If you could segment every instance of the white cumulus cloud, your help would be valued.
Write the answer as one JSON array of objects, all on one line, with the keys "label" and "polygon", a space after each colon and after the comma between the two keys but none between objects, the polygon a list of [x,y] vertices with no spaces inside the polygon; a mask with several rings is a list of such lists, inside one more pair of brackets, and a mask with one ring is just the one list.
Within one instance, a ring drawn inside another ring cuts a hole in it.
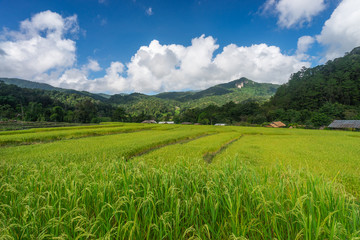
[{"label": "white cumulus cloud", "polygon": [[56,75],[52,76],[43,76],[43,79],[46,79],[52,83],[53,85],[58,86],[64,88],[69,88],[79,90],[85,90],[90,91],[91,86],[94,82],[95,81],[91,81],[88,77],[91,72],[96,72],[102,70],[102,69],[96,60],[90,59],[89,59],[88,63],[84,65],[79,69],[80,68],[72,68],[65,70],[59,78]]},{"label": "white cumulus cloud", "polygon": [[295,56],[286,55],[281,53],[280,48],[263,44],[254,45],[247,47],[240,47],[234,44],[231,44],[223,48],[221,52],[214,56],[214,51],[219,48],[214,38],[210,36],[206,37],[204,35],[193,39],[190,46],[177,45],[173,44],[169,45],[162,45],[157,40],[153,40],[148,46],[142,46],[125,66],[119,62],[113,62],[107,70],[104,77],[91,80],[88,79],[86,72],[79,73],[79,71],[72,70],[65,73],[61,78],[61,82],[80,87],[95,92],[110,92],[114,93],[123,92],[145,92],[145,93],[191,89],[203,89],[220,83],[224,83],[242,77],[247,77],[259,82],[274,83],[285,83],[288,79],[291,73],[298,71],[304,66],[309,67],[311,63],[301,61]]},{"label": "white cumulus cloud", "polygon": [[297,44],[297,48],[296,53],[298,58],[304,60],[306,60],[310,58],[311,57],[307,54],[306,54],[307,52],[315,42],[316,41],[314,37],[310,36],[303,36],[299,38]]},{"label": "white cumulus cloud", "polygon": [[267,0],[262,9],[266,12],[271,11],[275,12],[278,16],[278,25],[284,28],[288,28],[300,26],[301,28],[305,23],[309,23],[312,21],[313,17],[317,15],[326,8],[324,0]]},{"label": "white cumulus cloud", "polygon": [[315,39],[313,37],[309,36],[303,36],[298,39],[297,48],[297,53],[306,53],[311,46],[315,41]]},{"label": "white cumulus cloud", "polygon": [[214,54],[220,47],[212,36],[202,36],[192,39],[191,44],[187,46],[176,44],[165,45],[156,40],[151,41],[149,45],[140,47],[128,63],[114,61],[105,70],[105,76],[94,78],[91,73],[103,70],[95,59],[89,59],[87,64],[77,66],[75,41],[70,39],[68,35],[79,31],[76,15],[65,18],[58,14],[50,11],[45,11],[35,15],[30,19],[21,22],[19,31],[12,31],[4,30],[0,37],[0,76],[9,77],[16,77],[48,83],[58,87],[97,92],[117,93],[122,92],[139,92],[150,93],[191,89],[203,89],[220,83],[224,83],[242,77],[246,77],[258,82],[277,83],[283,83],[287,81],[291,73],[298,71],[304,66],[309,67],[310,63],[302,60],[296,55],[287,55],[282,53],[279,47],[260,44],[249,46],[239,46],[232,44],[224,47],[219,53]]},{"label": "white cumulus cloud", "polygon": [[97,61],[92,59],[89,59],[88,65],[87,63],[85,66],[83,66],[84,71],[92,71],[94,72],[102,70],[102,69]]},{"label": "white cumulus cloud", "polygon": [[316,36],[316,40],[321,44],[326,46],[327,50],[325,60],[333,59],[337,57],[343,56],[345,52],[350,51],[355,47],[360,46],[360,0],[343,0],[339,5],[334,11],[331,16],[325,23],[320,34]]},{"label": "white cumulus cloud", "polygon": [[15,76],[28,79],[32,79],[41,74],[54,69],[65,68],[73,65],[76,60],[75,50],[77,49],[73,40],[65,38],[66,33],[74,33],[78,31],[77,19],[76,15],[65,18],[58,14],[50,11],[45,11],[35,15],[30,19],[21,22],[19,31],[10,31],[4,29],[0,37],[0,76],[9,77]]},{"label": "white cumulus cloud", "polygon": [[301,61],[295,56],[290,56],[282,54],[279,47],[263,44],[253,45],[249,47],[239,47],[233,44],[232,44],[225,47],[222,52],[215,58],[214,62],[219,69],[223,72],[223,77],[228,80],[244,77],[260,82],[269,83],[283,83],[287,82],[290,75],[300,69],[304,66],[309,67],[310,63]]}]

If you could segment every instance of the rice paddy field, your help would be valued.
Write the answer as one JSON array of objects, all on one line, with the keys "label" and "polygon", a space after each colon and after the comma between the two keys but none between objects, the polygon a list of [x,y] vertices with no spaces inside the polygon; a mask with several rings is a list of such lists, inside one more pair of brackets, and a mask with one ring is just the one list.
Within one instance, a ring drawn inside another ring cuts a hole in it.
[{"label": "rice paddy field", "polygon": [[112,123],[89,126],[47,128],[0,132],[0,239],[308,239],[360,239],[360,133],[356,132],[291,129],[279,129],[221,126],[165,125]]}]

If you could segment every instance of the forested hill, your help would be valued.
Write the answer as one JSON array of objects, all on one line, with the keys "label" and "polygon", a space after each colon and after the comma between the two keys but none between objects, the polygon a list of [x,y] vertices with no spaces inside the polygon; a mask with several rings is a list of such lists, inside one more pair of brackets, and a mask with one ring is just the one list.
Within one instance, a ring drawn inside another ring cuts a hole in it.
[{"label": "forested hill", "polygon": [[[254,97],[263,97],[272,96],[276,91],[279,86],[275,84],[265,83],[258,83],[250,80],[246,78],[242,78],[229,82],[230,83],[219,84],[204,90],[195,92],[179,92],[161,93],[155,96],[164,99],[169,99],[176,100],[184,102],[189,101],[196,100],[207,97],[216,97],[234,93],[237,95],[248,95]],[[237,101],[236,96],[235,95],[233,101]]]},{"label": "forested hill", "polygon": [[110,119],[114,121],[129,121],[140,122],[146,119],[169,120],[180,116],[189,109],[198,108],[204,108],[208,106],[215,105],[219,107],[230,102],[239,104],[243,102],[255,101],[260,103],[270,98],[275,92],[278,86],[273,84],[257,83],[248,79],[244,78],[227,83],[217,85],[202,91],[194,92],[175,92],[163,93],[156,95],[147,95],[139,93],[125,94],[118,94],[111,96],[67,89],[56,88],[47,84],[37,83],[25,80],[15,79],[0,78],[0,121],[5,119],[17,119],[31,121],[58,121],[79,122],[102,121]]},{"label": "forested hill", "polygon": [[0,121],[11,119],[30,121],[77,122],[81,122],[100,121],[99,117],[111,116],[113,108],[108,104],[104,103],[89,96],[82,94],[53,90],[46,90],[26,88],[22,88],[12,84],[6,84],[2,81],[0,81]]},{"label": "forested hill", "polygon": [[85,96],[104,102],[115,104],[127,105],[127,107],[135,105],[143,105],[145,101],[159,103],[180,105],[188,107],[205,107],[211,104],[214,104],[220,106],[230,101],[237,102],[245,101],[250,99],[261,102],[268,99],[274,95],[279,85],[268,83],[258,83],[246,78],[242,78],[229,82],[230,83],[219,84],[204,90],[200,91],[172,92],[166,92],[155,95],[148,95],[139,93],[125,94],[119,94],[111,95],[90,93],[85,91],[78,91],[71,89],[66,89],[54,87],[48,84],[35,82],[14,78],[0,78],[1,81],[7,84],[12,84],[22,88],[37,89],[51,91],[58,91],[70,94],[75,94]]},{"label": "forested hill", "polygon": [[106,94],[96,94],[84,91],[79,91],[71,89],[66,89],[62,88],[54,87],[48,84],[35,82],[16,78],[0,78],[0,82],[1,81],[7,84],[12,84],[22,88],[35,89],[50,91],[58,91],[70,94],[76,94],[89,97],[95,99],[95,100],[104,101],[109,98]]},{"label": "forested hill", "polygon": [[54,87],[48,84],[35,82],[21,79],[15,78],[0,78],[0,82],[1,81],[7,84],[12,84],[22,88],[38,89],[45,90],[63,90],[60,88]]},{"label": "forested hill", "polygon": [[325,65],[321,65],[313,68],[304,68],[300,71],[292,75],[288,83],[282,85],[271,99],[270,104],[271,105],[277,108],[300,110],[318,110],[326,104],[339,104],[349,106],[360,106],[360,47],[357,47],[343,57],[328,61]]},{"label": "forested hill", "polygon": [[164,102],[180,106],[191,107],[205,107],[212,104],[219,106],[232,101],[237,103],[249,100],[249,99],[262,102],[274,95],[279,85],[267,83],[258,83],[246,78],[240,78],[242,79],[235,80],[228,83],[216,85],[207,89],[201,91],[173,92],[168,92],[162,93],[152,96],[144,95],[146,94],[135,93],[127,95],[121,94],[112,95],[109,100],[111,103],[122,104],[127,104],[134,105],[143,103],[145,101],[150,101],[160,103]]}]

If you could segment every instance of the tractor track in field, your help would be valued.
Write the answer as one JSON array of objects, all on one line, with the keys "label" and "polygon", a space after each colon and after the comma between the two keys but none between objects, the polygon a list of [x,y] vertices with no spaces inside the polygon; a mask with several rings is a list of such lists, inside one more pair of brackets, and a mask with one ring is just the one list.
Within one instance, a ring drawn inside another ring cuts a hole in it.
[{"label": "tractor track in field", "polygon": [[227,142],[220,147],[217,151],[213,152],[208,152],[205,154],[203,156],[204,161],[210,164],[215,157],[219,154],[221,153],[232,144],[237,141],[241,139],[244,135],[241,135]]},{"label": "tractor track in field", "polygon": [[128,161],[136,157],[138,157],[147,154],[151,152],[159,149],[165,147],[177,144],[182,144],[186,143],[205,137],[217,134],[219,133],[205,133],[207,134],[196,135],[192,137],[186,137],[172,141],[170,141],[165,143],[161,143],[155,146],[153,146],[149,148],[141,150],[141,151],[134,154],[130,154],[129,156],[124,159],[127,161]]}]

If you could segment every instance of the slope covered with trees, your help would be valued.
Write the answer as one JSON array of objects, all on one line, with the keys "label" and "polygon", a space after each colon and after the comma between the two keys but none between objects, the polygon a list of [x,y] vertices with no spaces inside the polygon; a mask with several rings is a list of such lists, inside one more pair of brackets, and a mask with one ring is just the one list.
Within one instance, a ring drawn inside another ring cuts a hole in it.
[{"label": "slope covered with trees", "polygon": [[112,109],[111,105],[102,102],[94,99],[88,96],[72,93],[57,91],[51,91],[36,89],[21,88],[15,85],[8,85],[1,81],[0,82],[0,120],[13,119],[28,121],[77,122],[82,122],[101,121],[99,118],[111,115]]},{"label": "slope covered with trees", "polygon": [[84,91],[79,91],[71,89],[66,89],[62,88],[54,87],[48,84],[30,81],[21,79],[13,78],[0,78],[0,82],[1,81],[7,84],[12,84],[22,88],[36,89],[43,90],[57,91],[72,94],[76,94],[90,97],[96,100],[104,101],[105,100],[109,98],[109,96],[105,94],[96,94]]},{"label": "slope covered with trees", "polygon": [[354,49],[343,57],[329,61],[325,64],[312,68],[304,68],[291,76],[289,82],[281,86],[276,93],[264,107],[267,113],[278,113],[276,117],[283,120],[291,122],[305,122],[310,120],[316,125],[326,125],[334,119],[360,119],[360,47]]},{"label": "slope covered with trees", "polygon": [[[168,120],[176,120],[181,121],[190,112],[205,108],[219,111],[222,105],[229,102],[236,103],[253,100],[261,102],[264,101],[274,94],[278,85],[257,83],[247,79],[243,78],[226,84],[221,84],[202,91],[194,92],[187,92],[165,93],[154,95],[147,95],[139,93],[125,94],[118,94],[108,97],[90,93],[67,89],[55,88],[50,85],[18,79],[2,79],[7,82],[0,81],[0,120],[15,119],[29,121],[52,121],[81,122],[116,121],[141,122],[145,119]],[[214,118],[208,116],[200,122],[207,123],[211,123]]]},{"label": "slope covered with trees", "polygon": [[271,100],[272,105],[286,109],[292,109],[299,110],[303,109],[314,110],[321,108],[326,103],[337,103],[352,106],[360,105],[360,47],[355,49],[342,58],[338,58],[332,61],[328,61],[325,65],[321,65],[313,68],[304,68],[300,71],[292,75],[288,83],[281,86]]},{"label": "slope covered with trees", "polygon": [[258,102],[264,102],[274,95],[279,85],[264,83],[257,83],[246,78],[242,78],[224,84],[220,84],[201,91],[175,92],[166,92],[151,96],[139,93],[134,93],[127,95],[121,94],[117,94],[110,97],[109,102],[119,106],[134,114],[142,114],[151,115],[157,118],[163,115],[166,121],[169,117],[174,116],[189,109],[198,108],[205,108],[212,105],[219,107],[230,102],[239,103],[250,100]]}]

